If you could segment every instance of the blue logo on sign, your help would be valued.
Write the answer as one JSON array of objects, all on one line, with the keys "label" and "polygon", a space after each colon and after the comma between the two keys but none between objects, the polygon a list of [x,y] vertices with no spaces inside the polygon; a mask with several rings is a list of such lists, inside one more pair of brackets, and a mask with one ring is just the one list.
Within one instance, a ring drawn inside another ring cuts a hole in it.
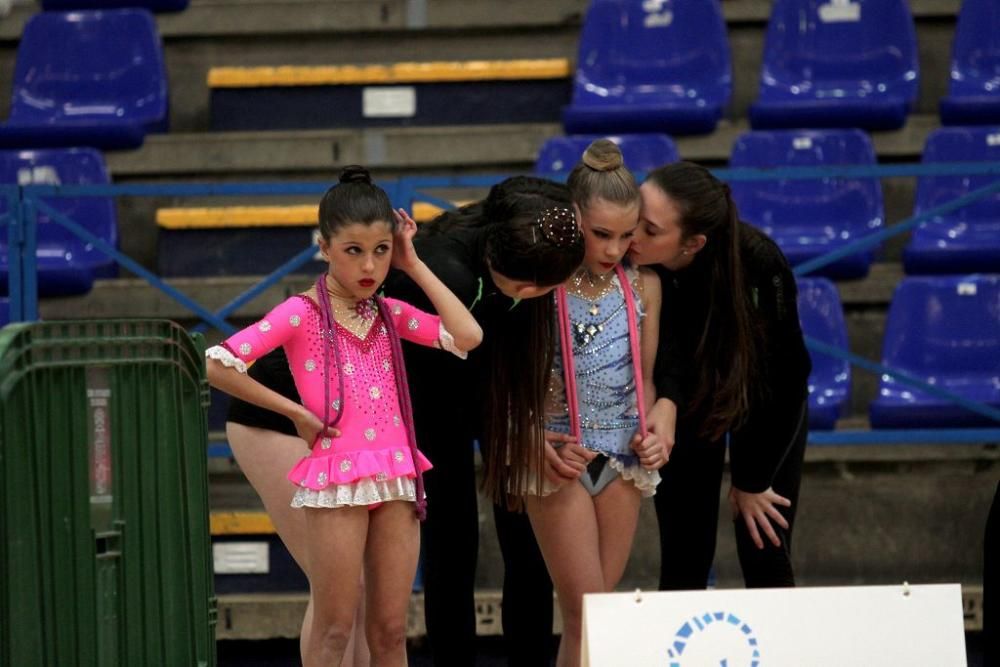
[{"label": "blue logo on sign", "polygon": [[733,662],[727,657],[719,660],[719,667],[759,667],[761,656],[757,639],[754,634],[752,628],[733,613],[721,611],[715,611],[692,617],[690,621],[685,622],[675,633],[671,647],[668,651],[670,660],[669,667],[683,667],[682,658],[686,650],[694,639],[703,633],[718,631],[733,632],[739,633],[746,642],[748,661],[743,664],[742,659],[738,662]]}]

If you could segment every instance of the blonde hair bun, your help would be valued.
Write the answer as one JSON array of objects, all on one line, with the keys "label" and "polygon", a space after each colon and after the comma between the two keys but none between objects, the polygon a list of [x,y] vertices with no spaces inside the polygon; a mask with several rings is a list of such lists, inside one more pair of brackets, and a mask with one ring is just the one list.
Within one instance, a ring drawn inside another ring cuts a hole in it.
[{"label": "blonde hair bun", "polygon": [[585,151],[582,157],[583,164],[593,170],[604,172],[616,170],[624,166],[624,160],[620,149],[615,143],[608,139],[597,139],[590,144]]}]

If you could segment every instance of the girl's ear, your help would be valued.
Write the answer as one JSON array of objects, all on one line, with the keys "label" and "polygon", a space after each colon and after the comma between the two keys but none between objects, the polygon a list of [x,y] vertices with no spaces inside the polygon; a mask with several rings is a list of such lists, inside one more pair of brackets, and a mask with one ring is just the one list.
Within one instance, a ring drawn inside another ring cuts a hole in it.
[{"label": "girl's ear", "polygon": [[705,247],[708,238],[703,234],[695,234],[683,242],[682,246],[686,253],[687,254],[694,255]]},{"label": "girl's ear", "polygon": [[582,230],[582,221],[583,215],[580,207],[577,202],[573,202],[572,205],[578,229]]},{"label": "girl's ear", "polygon": [[320,235],[318,241],[318,243],[323,260],[328,262],[330,261],[329,252],[329,244],[325,238]]}]

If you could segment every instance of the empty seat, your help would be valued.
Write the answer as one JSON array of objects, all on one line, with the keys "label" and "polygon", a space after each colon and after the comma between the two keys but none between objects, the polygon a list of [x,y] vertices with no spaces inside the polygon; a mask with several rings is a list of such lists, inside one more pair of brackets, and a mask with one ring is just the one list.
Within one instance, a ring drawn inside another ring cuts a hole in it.
[{"label": "empty seat", "polygon": [[[823,353],[810,350],[812,369],[808,382],[809,396],[809,429],[833,430],[837,420],[844,415],[851,389],[851,368],[849,362]],[[846,326],[839,294],[834,284],[825,278],[799,278],[798,282],[798,312],[803,331],[806,335],[840,349],[849,350]]]},{"label": "empty seat", "polygon": [[[608,137],[621,149],[626,166],[633,171],[647,171],[679,159],[676,147],[672,139],[666,134],[627,134]],[[550,173],[567,172],[579,161],[589,144],[600,136],[597,135],[574,135],[549,138],[542,147],[535,165],[535,173]]]},{"label": "empty seat", "polygon": [[[775,240],[793,265],[838,249],[881,228],[885,222],[881,184],[877,179],[843,178],[801,180],[734,181],[731,185],[733,196],[742,218],[761,229]],[[837,165],[873,165],[877,162],[869,136],[860,130],[782,130],[744,133],[735,142],[730,162],[731,167],[809,167]],[[813,273],[838,279],[860,278],[867,274],[876,251],[871,249],[839,259]]]},{"label": "empty seat", "polygon": [[730,54],[724,21],[717,0],[595,0],[588,11],[582,31],[572,102],[564,111],[563,119],[566,133],[665,132],[669,134],[707,133],[714,129],[730,98],[732,85]]},{"label": "empty seat", "polygon": [[167,131],[168,118],[167,82],[161,43],[152,14],[139,8],[108,11],[46,12],[36,14],[27,22],[17,53],[14,75],[12,105],[8,122],[0,126],[0,147],[21,148],[88,146],[103,148],[126,148],[141,145],[147,132]]},{"label": "empty seat", "polygon": [[[37,261],[38,293],[42,296],[83,293],[89,291],[95,278],[113,277],[117,275],[117,265],[112,259],[49,218],[44,212],[39,210],[37,220]],[[0,182],[6,184],[33,185],[97,185],[110,183],[103,156],[93,148],[26,151],[0,151]],[[112,246],[117,246],[118,236],[115,202],[107,197],[51,197],[42,200]],[[3,233],[0,237],[0,293],[6,294],[8,290],[7,236]],[[7,213],[7,201],[0,199],[0,215]]]},{"label": "empty seat", "polygon": [[759,98],[750,108],[751,125],[756,129],[810,127],[857,127],[871,130],[894,129],[903,125],[918,93],[918,65],[914,23],[906,0],[775,0],[766,34]]},{"label": "empty seat", "polygon": [[4,326],[10,322],[10,318],[9,299],[6,297],[0,297],[0,327]]},{"label": "empty seat", "polygon": [[[960,274],[978,272],[1000,273],[1000,192],[996,192],[951,212],[934,217],[913,231],[909,244],[903,249],[904,270],[911,274]],[[941,128],[928,135],[923,154],[923,163],[950,162],[1000,161],[1000,126],[976,128]],[[960,175],[920,176],[917,185],[915,213],[920,214],[997,181],[997,175],[964,176]]]},{"label": "empty seat", "polygon": [[[882,357],[884,365],[905,371],[934,385],[958,394],[964,398],[1000,409],[1000,276],[971,275],[971,276],[911,277],[904,279],[895,291],[887,318]],[[880,380],[879,395],[870,407],[871,425],[878,428],[997,426],[993,420],[884,376]]]},{"label": "empty seat", "polygon": [[190,0],[42,0],[42,8],[47,11],[61,11],[95,9],[142,8],[155,12],[174,12],[186,9]]},{"label": "empty seat", "polygon": [[940,114],[942,122],[949,125],[976,124],[1000,124],[1000,4],[993,0],[964,0],[959,15],[954,38],[952,44],[949,95],[940,101]]}]

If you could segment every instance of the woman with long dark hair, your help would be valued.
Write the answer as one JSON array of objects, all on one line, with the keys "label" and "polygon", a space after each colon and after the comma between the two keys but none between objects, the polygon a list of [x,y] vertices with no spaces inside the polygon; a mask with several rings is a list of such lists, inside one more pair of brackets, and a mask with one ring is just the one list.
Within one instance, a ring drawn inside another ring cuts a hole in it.
[{"label": "woman with long dark hair", "polygon": [[795,279],[783,254],[766,235],[740,220],[728,186],[702,167],[686,161],[652,170],[640,189],[642,200],[639,226],[629,256],[635,263],[654,267],[662,281],[661,333],[655,375],[658,402],[649,416],[649,429],[673,445],[668,464],[661,469],[663,481],[655,498],[661,541],[660,589],[697,589],[706,587],[715,551],[720,490],[728,436],[732,486],[727,494],[733,514],[739,558],[747,587],[794,586],[790,547],[807,433],[807,381],[811,366],[798,319]]}]

